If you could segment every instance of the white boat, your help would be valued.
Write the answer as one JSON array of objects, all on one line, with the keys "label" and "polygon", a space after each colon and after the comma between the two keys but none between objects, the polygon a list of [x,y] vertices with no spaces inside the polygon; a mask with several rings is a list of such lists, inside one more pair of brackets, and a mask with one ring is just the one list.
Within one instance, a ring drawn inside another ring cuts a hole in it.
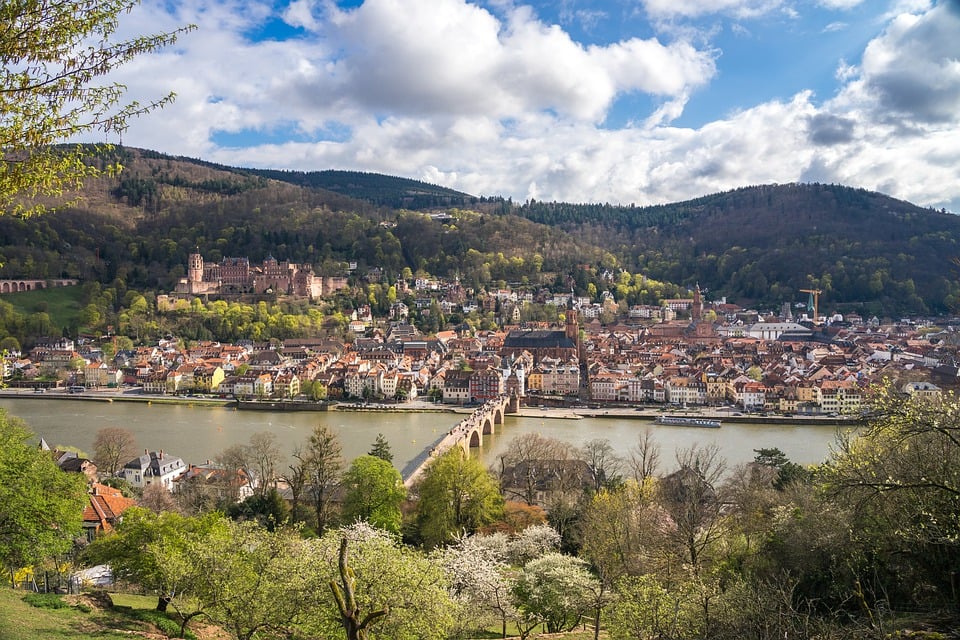
[{"label": "white boat", "polygon": [[721,421],[717,419],[676,416],[659,415],[655,420],[656,424],[670,425],[675,426],[691,426],[705,428],[721,428]]}]

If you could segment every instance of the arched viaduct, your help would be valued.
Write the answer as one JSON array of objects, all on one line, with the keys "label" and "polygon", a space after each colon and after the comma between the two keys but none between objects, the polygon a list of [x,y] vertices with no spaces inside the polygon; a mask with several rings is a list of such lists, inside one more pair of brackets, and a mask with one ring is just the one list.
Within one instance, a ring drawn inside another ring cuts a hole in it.
[{"label": "arched viaduct", "polygon": [[0,293],[11,293],[58,287],[77,285],[79,281],[75,279],[54,279],[50,280],[32,279],[5,279],[0,281]]}]

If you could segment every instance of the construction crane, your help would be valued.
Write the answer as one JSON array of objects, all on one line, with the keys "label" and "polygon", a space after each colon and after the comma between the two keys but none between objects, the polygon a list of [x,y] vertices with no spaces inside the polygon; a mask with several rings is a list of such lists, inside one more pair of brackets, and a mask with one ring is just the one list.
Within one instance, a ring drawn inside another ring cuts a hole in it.
[{"label": "construction crane", "polygon": [[808,310],[813,310],[813,321],[815,324],[819,322],[819,296],[823,291],[819,289],[800,289],[799,292],[805,292],[810,294],[808,305]]}]

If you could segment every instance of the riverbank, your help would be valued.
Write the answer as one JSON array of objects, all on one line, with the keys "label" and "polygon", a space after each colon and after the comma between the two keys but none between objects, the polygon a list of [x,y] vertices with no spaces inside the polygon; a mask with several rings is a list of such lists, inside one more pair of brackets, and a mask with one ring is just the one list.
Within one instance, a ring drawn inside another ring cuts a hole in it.
[{"label": "riverbank", "polygon": [[229,407],[237,405],[234,399],[219,398],[210,398],[183,396],[171,396],[137,393],[121,390],[86,391],[78,393],[72,393],[68,391],[60,391],[48,390],[42,393],[21,389],[0,389],[0,397],[22,400],[59,400],[85,402],[164,404],[172,405],[193,406]]},{"label": "riverbank", "polygon": [[[516,417],[571,420],[592,419],[627,419],[653,422],[657,416],[665,414],[680,417],[715,419],[725,423],[780,425],[801,425],[856,426],[860,420],[851,416],[819,416],[799,415],[783,416],[744,414],[728,407],[705,407],[684,410],[653,406],[636,408],[630,407],[544,407],[522,406]],[[0,397],[35,400],[62,400],[96,402],[122,402],[192,406],[239,407],[236,399],[146,394],[129,389],[89,390],[78,393],[50,390],[40,393],[25,389],[0,389]],[[245,402],[242,408],[268,411],[330,411],[380,413],[446,413],[469,414],[477,407],[439,404],[424,400],[413,400],[401,404],[332,402],[326,403],[304,403],[276,401]]]}]

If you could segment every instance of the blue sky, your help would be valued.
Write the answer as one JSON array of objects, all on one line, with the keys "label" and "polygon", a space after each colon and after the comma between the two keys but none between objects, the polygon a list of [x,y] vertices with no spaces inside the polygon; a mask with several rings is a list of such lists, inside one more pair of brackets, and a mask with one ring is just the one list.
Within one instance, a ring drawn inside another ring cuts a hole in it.
[{"label": "blue sky", "polygon": [[430,181],[474,194],[570,201],[651,204],[676,201],[752,184],[820,181],[877,190],[918,204],[960,212],[960,0],[564,0],[528,2],[513,0],[293,0],[146,0],[120,24],[125,34],[154,32],[193,22],[198,28],[164,51],[137,59],[116,73],[132,98],[147,100],[172,89],[179,96],[173,105],[133,122],[122,143],[237,166],[319,170],[334,168],[380,172]]}]

